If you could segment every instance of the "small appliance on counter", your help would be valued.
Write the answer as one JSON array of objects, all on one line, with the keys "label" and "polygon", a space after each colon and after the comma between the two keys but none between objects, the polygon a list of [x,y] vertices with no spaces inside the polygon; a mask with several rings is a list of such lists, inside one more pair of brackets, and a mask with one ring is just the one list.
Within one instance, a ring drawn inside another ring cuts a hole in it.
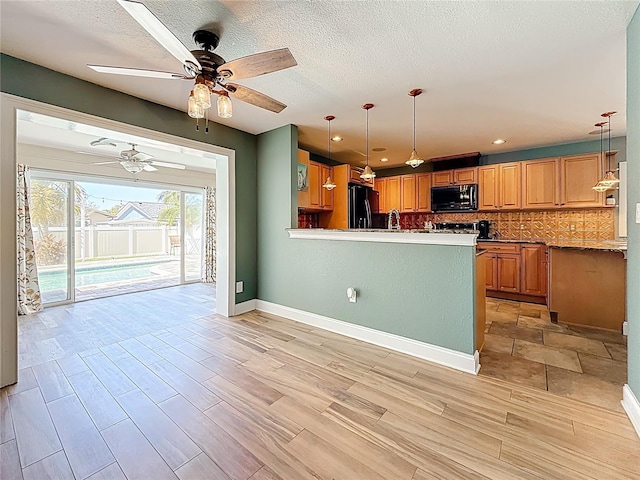
[{"label": "small appliance on counter", "polygon": [[478,222],[464,223],[444,222],[442,223],[435,223],[434,225],[436,231],[443,230],[449,231],[455,233],[468,233],[478,230]]},{"label": "small appliance on counter", "polygon": [[487,220],[482,220],[478,222],[478,226],[479,234],[478,239],[484,239],[482,240],[490,239],[490,222]]}]

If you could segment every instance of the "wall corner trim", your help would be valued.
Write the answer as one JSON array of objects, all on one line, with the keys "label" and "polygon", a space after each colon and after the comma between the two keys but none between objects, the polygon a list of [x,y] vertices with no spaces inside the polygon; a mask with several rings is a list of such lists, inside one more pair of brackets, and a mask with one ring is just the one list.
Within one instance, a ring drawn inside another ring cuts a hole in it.
[{"label": "wall corner trim", "polygon": [[623,399],[621,403],[639,437],[640,437],[640,403],[627,383],[623,388]]},{"label": "wall corner trim", "polygon": [[239,315],[252,311],[256,309],[256,299],[252,299],[235,305],[233,316]]},{"label": "wall corner trim", "polygon": [[479,355],[477,351],[473,355],[426,343],[335,319],[258,299],[256,303],[256,309],[336,333],[360,340],[386,348],[475,375],[479,369]]}]

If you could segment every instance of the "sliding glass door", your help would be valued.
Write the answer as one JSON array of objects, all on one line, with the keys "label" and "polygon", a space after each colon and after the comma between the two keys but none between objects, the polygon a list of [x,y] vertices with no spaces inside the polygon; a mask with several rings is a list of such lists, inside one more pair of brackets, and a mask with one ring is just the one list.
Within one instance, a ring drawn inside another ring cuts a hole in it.
[{"label": "sliding glass door", "polygon": [[36,172],[31,177],[31,209],[38,274],[44,304],[65,303],[202,281],[204,195],[200,189],[170,188],[119,182],[113,180],[78,177],[55,173]]},{"label": "sliding glass door", "polygon": [[70,259],[72,259],[73,239],[70,234],[70,219],[73,219],[73,205],[71,194],[73,187],[73,182],[36,176],[32,175],[30,185],[30,212],[33,231],[38,277],[43,303],[49,304],[73,301],[73,270],[70,265]]}]

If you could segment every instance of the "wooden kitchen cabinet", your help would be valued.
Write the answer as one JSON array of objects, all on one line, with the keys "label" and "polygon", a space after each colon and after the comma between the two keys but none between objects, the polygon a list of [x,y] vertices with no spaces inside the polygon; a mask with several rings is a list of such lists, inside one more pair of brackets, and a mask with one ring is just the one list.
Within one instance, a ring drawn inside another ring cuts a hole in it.
[{"label": "wooden kitchen cabinet", "polygon": [[547,246],[540,244],[508,242],[479,242],[479,248],[486,249],[486,261],[485,284],[489,295],[507,299],[542,303],[546,303],[548,270],[547,253]]},{"label": "wooden kitchen cabinet", "polygon": [[484,254],[485,260],[485,279],[486,290],[494,291],[498,291],[497,268],[497,254],[488,252]]},{"label": "wooden kitchen cabinet", "polygon": [[400,176],[396,176],[387,178],[386,193],[386,205],[387,211],[394,209],[401,210],[401,191]]},{"label": "wooden kitchen cabinet", "polygon": [[478,172],[479,196],[479,210],[483,211],[492,210],[517,210],[521,208],[521,164],[517,162],[510,163],[498,164],[479,167]]},{"label": "wooden kitchen cabinet", "polygon": [[432,172],[432,186],[434,187],[451,185],[453,182],[453,170],[448,170],[444,171]]},{"label": "wooden kitchen cabinet", "polygon": [[469,168],[465,168],[432,172],[432,186],[437,187],[437,186],[460,185],[478,183],[478,167],[471,167]]},{"label": "wooden kitchen cabinet", "polygon": [[387,202],[387,196],[386,192],[387,186],[387,178],[375,178],[374,183],[374,190],[378,192],[379,196],[379,209],[377,213],[388,213]]},{"label": "wooden kitchen cabinet", "polygon": [[400,178],[400,190],[401,194],[400,211],[403,212],[415,212],[416,208],[416,179],[415,175],[402,175]]},{"label": "wooden kitchen cabinet", "polygon": [[528,295],[542,296],[546,296],[547,292],[547,248],[545,245],[533,244],[523,244],[521,248],[521,284],[520,293]]},{"label": "wooden kitchen cabinet", "polygon": [[333,200],[334,196],[333,190],[329,190],[323,187],[322,186],[328,178],[333,176],[331,167],[325,165],[321,165],[320,187],[321,193],[321,204],[320,206],[322,210],[333,210],[334,202]]},{"label": "wooden kitchen cabinet", "polygon": [[333,176],[333,169],[325,165],[308,159],[308,152],[298,150],[298,162],[307,164],[307,180],[308,188],[302,191],[298,191],[298,207],[308,210],[317,211],[328,211],[333,210],[334,204],[334,192],[326,189],[322,187],[328,176]]},{"label": "wooden kitchen cabinet", "polygon": [[520,276],[521,258],[520,254],[497,254],[497,290],[503,292],[520,293]]},{"label": "wooden kitchen cabinet", "polygon": [[416,174],[416,212],[431,212],[431,180],[432,176],[431,173],[424,173],[420,174]]},{"label": "wooden kitchen cabinet", "polygon": [[321,164],[311,161],[310,160],[308,168],[308,177],[309,199],[309,209],[320,209],[322,200],[321,183],[320,179],[321,177]]},{"label": "wooden kitchen cabinet", "polygon": [[565,157],[560,158],[560,174],[561,182],[560,189],[561,195],[560,206],[565,208],[588,207],[602,207],[605,203],[605,194],[591,189],[603,176],[604,173],[601,159],[598,153],[579,156]]},{"label": "wooden kitchen cabinet", "polygon": [[555,208],[559,206],[558,178],[559,172],[559,159],[555,158],[546,159],[522,162],[523,209],[542,209]]}]

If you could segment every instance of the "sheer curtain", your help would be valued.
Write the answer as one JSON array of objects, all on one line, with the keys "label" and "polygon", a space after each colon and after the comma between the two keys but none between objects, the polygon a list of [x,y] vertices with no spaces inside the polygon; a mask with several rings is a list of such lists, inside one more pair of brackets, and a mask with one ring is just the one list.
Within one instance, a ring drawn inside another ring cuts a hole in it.
[{"label": "sheer curtain", "polygon": [[17,246],[18,288],[18,314],[23,315],[35,313],[42,310],[42,303],[37,271],[33,235],[29,210],[29,178],[28,167],[24,165],[18,165],[17,172]]},{"label": "sheer curtain", "polygon": [[204,248],[204,266],[203,283],[216,283],[216,204],[215,189],[212,187],[205,187],[205,216],[204,221],[205,225]]}]

